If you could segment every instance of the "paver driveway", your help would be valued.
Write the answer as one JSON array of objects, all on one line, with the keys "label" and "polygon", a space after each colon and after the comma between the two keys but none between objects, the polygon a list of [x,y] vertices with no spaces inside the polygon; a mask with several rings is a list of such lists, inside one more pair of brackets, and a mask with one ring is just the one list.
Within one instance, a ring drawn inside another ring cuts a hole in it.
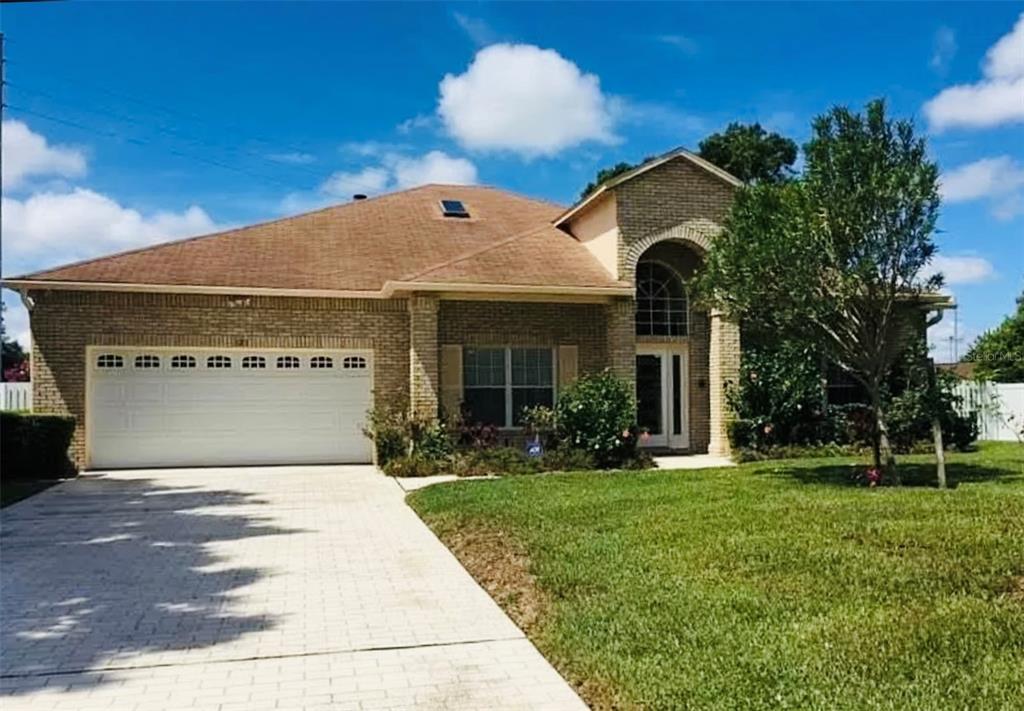
[{"label": "paver driveway", "polygon": [[0,708],[17,709],[245,709],[580,709],[583,703],[406,505],[400,487],[371,468],[338,466],[139,471],[92,476],[63,484],[7,509],[0,516],[0,633]]}]

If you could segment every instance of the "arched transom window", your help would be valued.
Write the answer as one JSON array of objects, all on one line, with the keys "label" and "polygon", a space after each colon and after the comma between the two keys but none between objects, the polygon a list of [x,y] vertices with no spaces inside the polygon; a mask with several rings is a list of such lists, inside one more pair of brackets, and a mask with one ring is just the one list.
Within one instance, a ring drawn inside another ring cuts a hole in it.
[{"label": "arched transom window", "polygon": [[676,271],[661,262],[650,260],[640,260],[636,270],[636,335],[641,336],[683,336],[687,334],[687,294],[683,283]]}]

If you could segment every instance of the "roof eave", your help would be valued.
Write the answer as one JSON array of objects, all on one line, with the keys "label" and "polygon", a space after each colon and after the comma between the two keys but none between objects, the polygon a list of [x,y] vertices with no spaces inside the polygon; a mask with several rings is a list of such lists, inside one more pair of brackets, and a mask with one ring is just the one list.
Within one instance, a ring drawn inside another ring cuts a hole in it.
[{"label": "roof eave", "polygon": [[415,292],[482,293],[490,294],[605,297],[632,295],[632,287],[624,283],[602,286],[528,285],[416,281],[387,281],[380,290],[347,290],[201,285],[147,284],[143,283],[63,281],[15,278],[0,281],[0,285],[21,292],[36,290],[94,291],[105,292],[195,294],[245,296],[387,299],[399,294]]}]

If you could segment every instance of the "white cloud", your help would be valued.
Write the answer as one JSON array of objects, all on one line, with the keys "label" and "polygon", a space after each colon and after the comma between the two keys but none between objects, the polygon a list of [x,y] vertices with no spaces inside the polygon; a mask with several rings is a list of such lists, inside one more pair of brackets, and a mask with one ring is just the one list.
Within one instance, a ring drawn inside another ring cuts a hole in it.
[{"label": "white cloud", "polygon": [[481,50],[464,73],[457,75],[447,74],[441,82],[438,114],[449,134],[467,148],[473,150],[511,151],[527,157],[549,156],[588,141],[615,144],[618,140],[613,131],[613,117],[597,76],[581,72],[577,66],[554,51],[530,45],[496,44]]},{"label": "white cloud", "polygon": [[3,124],[2,169],[2,177],[5,188],[14,189],[22,186],[27,178],[34,176],[53,176],[71,178],[84,175],[86,171],[86,159],[84,153],[79,149],[68,146],[49,144],[45,137],[32,131],[25,123],[15,120],[5,120]]},{"label": "white cloud", "polygon": [[940,190],[944,200],[950,203],[962,202],[984,198],[990,202],[992,213],[998,220],[1009,220],[1021,213],[1024,208],[1024,167],[1008,155],[981,159],[958,167],[942,174]]},{"label": "white cloud", "polygon": [[273,161],[286,164],[297,165],[303,165],[315,162],[316,157],[309,153],[297,152],[287,152],[285,153],[268,154],[267,158]]},{"label": "white cloud", "polygon": [[939,131],[954,127],[980,128],[1024,121],[1024,14],[1022,14],[1012,30],[988,50],[983,67],[983,77],[978,83],[958,85],[945,89],[924,105],[924,112],[932,128]]},{"label": "white cloud", "polygon": [[670,46],[688,55],[693,55],[697,53],[699,49],[697,42],[690,37],[679,34],[664,34],[656,37],[656,41]]},{"label": "white cloud", "polygon": [[935,34],[933,42],[933,53],[929,64],[933,70],[943,73],[947,70],[958,48],[955,33],[951,28],[945,27],[940,27]]},{"label": "white cloud", "polygon": [[346,199],[357,193],[368,194],[376,194],[385,190],[390,178],[390,174],[386,169],[377,167],[369,167],[357,172],[348,172],[340,171],[333,174],[323,183],[320,189],[323,194]]},{"label": "white cloud", "polygon": [[435,124],[436,118],[433,116],[419,114],[401,122],[396,126],[396,130],[401,134],[406,135],[414,131],[432,128]]},{"label": "white cloud", "polygon": [[450,157],[446,153],[434,150],[418,158],[401,158],[394,162],[393,170],[397,189],[404,189],[431,183],[466,185],[475,184],[478,180],[477,170],[474,164],[467,159]]},{"label": "white cloud", "polygon": [[480,47],[495,43],[498,39],[497,33],[490,26],[487,22],[482,19],[468,16],[458,12],[454,12],[453,16],[456,22],[459,26],[476,46]]},{"label": "white cloud", "polygon": [[68,193],[40,192],[21,200],[12,198],[3,198],[3,225],[6,253],[17,269],[34,268],[43,261],[61,263],[152,244],[176,237],[214,232],[218,226],[201,207],[191,206],[181,212],[159,211],[146,215],[134,209],[123,206],[112,198],[84,188],[75,188]]},{"label": "white cloud", "polygon": [[472,162],[464,158],[453,157],[442,151],[434,150],[420,156],[410,156],[396,152],[386,153],[380,157],[379,163],[356,171],[339,171],[331,175],[321,184],[316,192],[292,193],[286,196],[280,204],[280,211],[285,214],[301,213],[334,204],[341,200],[349,200],[356,193],[371,196],[393,191],[407,189],[430,183],[451,184],[475,184],[478,180],[477,168]]},{"label": "white cloud", "polygon": [[995,277],[996,272],[991,262],[981,257],[973,256],[957,256],[935,255],[924,271],[926,277],[939,272],[944,275],[945,286],[985,282]]}]

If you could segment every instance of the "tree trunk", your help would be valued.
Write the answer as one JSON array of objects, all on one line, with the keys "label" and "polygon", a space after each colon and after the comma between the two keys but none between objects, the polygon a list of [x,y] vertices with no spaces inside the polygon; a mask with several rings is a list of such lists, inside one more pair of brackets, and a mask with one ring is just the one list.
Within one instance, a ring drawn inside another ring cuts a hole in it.
[{"label": "tree trunk", "polygon": [[940,422],[938,418],[933,418],[932,423],[932,429],[936,455],[938,488],[946,490],[947,486],[944,453],[943,436]]},{"label": "tree trunk", "polygon": [[874,435],[873,450],[874,466],[882,472],[883,480],[892,484],[899,485],[900,481],[896,466],[895,458],[889,441],[887,427],[881,405],[881,397],[878,385],[872,385],[869,389],[869,393],[874,423]]}]

